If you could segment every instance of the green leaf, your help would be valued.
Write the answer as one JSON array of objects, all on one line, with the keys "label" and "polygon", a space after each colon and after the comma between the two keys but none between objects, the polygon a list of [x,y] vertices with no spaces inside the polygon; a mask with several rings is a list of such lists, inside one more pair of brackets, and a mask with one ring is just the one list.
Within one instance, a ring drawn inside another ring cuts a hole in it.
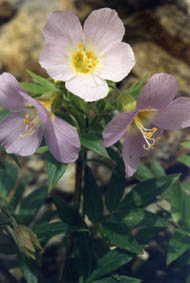
[{"label": "green leaf", "polygon": [[188,141],[180,143],[180,145],[189,150],[190,148],[190,141]]},{"label": "green leaf", "polygon": [[47,156],[47,165],[48,182],[48,187],[50,191],[56,184],[61,177],[62,177],[66,170],[67,166],[67,164],[58,162],[48,151]]},{"label": "green leaf", "polygon": [[41,146],[37,149],[36,153],[41,154],[46,153],[50,150],[48,150],[48,146],[47,146],[43,145],[45,146]]},{"label": "green leaf", "polygon": [[77,227],[86,227],[86,226],[82,218],[78,212],[69,205],[62,199],[58,195],[54,194],[53,197],[53,202],[55,203],[59,216],[63,222],[69,225]]},{"label": "green leaf", "polygon": [[0,236],[0,249],[1,253],[8,255],[16,253],[18,250],[16,244],[13,240],[3,233],[1,231]]},{"label": "green leaf", "polygon": [[154,177],[154,175],[148,167],[146,166],[141,162],[139,162],[136,172],[136,178],[141,181],[144,181],[150,179]]},{"label": "green leaf", "polygon": [[4,109],[2,110],[0,110],[0,120],[3,120],[7,115],[11,114],[11,111]]},{"label": "green leaf", "polygon": [[132,253],[138,253],[142,251],[143,246],[139,245],[136,241],[134,237],[135,236],[132,236],[129,229],[125,223],[121,222],[103,222],[102,226],[100,226],[100,231],[103,236],[107,238],[108,238],[111,243],[119,248],[126,250]]},{"label": "green leaf", "polygon": [[104,146],[103,145],[102,140],[103,139],[98,136],[94,134],[90,133],[82,133],[80,137],[81,143],[84,147],[97,153],[102,156],[109,158],[109,156]]},{"label": "green leaf", "polygon": [[38,272],[37,261],[35,261],[28,257],[23,254],[21,254],[19,255],[20,267],[22,272],[25,279],[27,283],[38,283]]},{"label": "green leaf", "polygon": [[107,190],[106,192],[105,199],[106,205],[109,211],[111,212],[117,209],[119,205],[121,199],[124,192],[125,188],[127,184],[126,178],[122,175],[116,175],[114,172],[107,186]]},{"label": "green leaf", "polygon": [[177,161],[179,161],[180,162],[188,167],[190,167],[190,156],[188,155],[183,155],[179,157],[178,156]]},{"label": "green leaf", "polygon": [[142,281],[136,278],[134,278],[126,276],[118,275],[116,275],[112,277],[107,277],[99,280],[97,281],[93,281],[93,283],[138,283],[142,282]]},{"label": "green leaf", "polygon": [[13,196],[10,201],[10,206],[11,206],[13,210],[15,210],[17,206],[21,200],[21,199],[26,188],[26,187],[31,180],[32,176],[31,175],[27,175],[25,176],[24,176],[20,183],[15,191],[14,195]]},{"label": "green leaf", "polygon": [[189,214],[190,216],[190,197],[187,193],[183,191],[181,184],[178,182],[175,183],[172,190],[171,201],[172,210],[171,213],[173,221],[178,224],[179,223],[184,226],[190,227],[190,219]]},{"label": "green leaf", "polygon": [[175,233],[174,235],[169,242],[168,252],[167,259],[167,264],[169,264],[174,261],[182,255],[185,251],[190,249],[190,234],[188,235],[184,234],[182,230],[178,229]]},{"label": "green leaf", "polygon": [[103,217],[103,204],[101,192],[99,187],[97,186],[96,181],[92,173],[90,168],[86,166],[85,171],[84,190],[83,197],[84,195],[84,200],[83,204],[84,212],[93,223],[98,223]]},{"label": "green leaf", "polygon": [[150,204],[154,202],[155,202],[156,198],[172,185],[177,179],[178,178],[175,174],[170,176],[165,176],[158,178],[150,179],[145,181],[138,184],[127,194],[125,198],[121,201],[120,208],[123,212],[126,215],[129,210],[135,207],[142,208],[140,207],[145,207]]},{"label": "green leaf", "polygon": [[0,195],[6,196],[7,195],[8,195],[11,190],[16,183],[17,181],[18,174],[18,170],[17,166],[16,166],[11,163],[5,163],[4,166],[0,167]]},{"label": "green leaf", "polygon": [[24,224],[30,224],[27,222],[30,222],[36,214],[40,208],[44,203],[47,196],[47,189],[49,189],[45,186],[44,186],[36,189],[22,200],[21,205],[19,209],[19,218],[23,225]]},{"label": "green leaf", "polygon": [[21,82],[23,83],[20,83],[21,87],[23,87],[25,91],[26,91],[32,94],[32,95],[36,95],[45,93],[45,92],[49,91],[49,88],[45,87],[42,86],[37,84],[25,82]]},{"label": "green leaf", "polygon": [[55,85],[46,79],[28,70],[27,71],[32,78],[34,82],[45,88],[47,92],[52,90],[56,90],[56,89]]},{"label": "green leaf", "polygon": [[76,230],[76,228],[65,223],[58,221],[57,222],[47,223],[45,223],[39,224],[33,227],[33,231],[34,231],[39,241],[42,242],[47,241],[53,237],[60,234],[64,234],[68,232],[68,231],[72,231]]},{"label": "green leaf", "polygon": [[115,271],[122,266],[126,264],[133,259],[134,255],[131,255],[121,250],[116,249],[110,251],[104,256],[97,261],[97,264],[95,268],[91,274],[88,278],[87,282],[92,282],[93,280],[98,279]]},{"label": "green leaf", "polygon": [[165,176],[165,172],[161,165],[160,164],[156,159],[153,159],[150,165],[151,165],[151,171],[153,172],[154,176],[154,177],[158,177]]},{"label": "green leaf", "polygon": [[147,80],[149,76],[147,75],[138,83],[139,82],[134,83],[131,87],[127,89],[124,93],[129,94],[135,98],[136,100],[139,95],[143,86]]}]

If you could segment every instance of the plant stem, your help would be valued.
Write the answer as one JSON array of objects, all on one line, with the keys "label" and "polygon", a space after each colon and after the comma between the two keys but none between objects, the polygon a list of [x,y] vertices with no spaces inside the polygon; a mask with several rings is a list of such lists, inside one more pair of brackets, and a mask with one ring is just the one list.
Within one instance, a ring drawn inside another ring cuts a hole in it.
[{"label": "plant stem", "polygon": [[84,164],[83,155],[84,155],[82,150],[81,153],[80,152],[79,157],[76,163],[75,183],[75,191],[73,201],[73,208],[77,210],[77,212],[80,208],[80,203],[82,191],[83,179]]}]

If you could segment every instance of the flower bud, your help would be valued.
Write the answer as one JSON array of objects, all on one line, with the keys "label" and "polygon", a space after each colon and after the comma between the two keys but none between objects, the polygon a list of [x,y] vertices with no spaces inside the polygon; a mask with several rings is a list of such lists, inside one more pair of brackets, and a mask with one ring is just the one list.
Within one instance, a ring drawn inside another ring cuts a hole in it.
[{"label": "flower bud", "polygon": [[118,110],[121,112],[126,112],[131,111],[136,109],[136,101],[130,94],[122,93],[118,98],[117,102]]},{"label": "flower bud", "polygon": [[37,248],[39,250],[43,249],[42,248],[39,242],[39,241],[36,236],[31,229],[23,225],[19,225],[14,229],[13,233],[15,241],[18,247],[21,251],[22,252],[30,257],[31,257],[36,260],[36,256],[35,256]]}]

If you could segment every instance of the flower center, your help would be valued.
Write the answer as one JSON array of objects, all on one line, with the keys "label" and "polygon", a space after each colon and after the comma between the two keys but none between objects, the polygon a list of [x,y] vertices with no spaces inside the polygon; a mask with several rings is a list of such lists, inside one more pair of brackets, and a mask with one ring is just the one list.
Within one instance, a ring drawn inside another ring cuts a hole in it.
[{"label": "flower center", "polygon": [[27,138],[35,133],[35,127],[39,122],[40,121],[38,116],[37,114],[33,120],[30,120],[30,116],[29,113],[26,113],[24,121],[25,127],[25,132],[22,134],[19,135],[22,137],[26,137],[26,139],[29,139]]},{"label": "flower center", "polygon": [[97,65],[98,64],[98,60],[96,56],[94,55],[93,51],[91,51],[85,50],[85,49],[82,44],[83,43],[79,43],[78,46],[79,50],[74,54],[72,60],[73,58],[73,65],[77,72],[86,74],[87,73],[91,72]]},{"label": "flower center", "polygon": [[155,142],[160,140],[160,137],[157,137],[153,138],[153,136],[158,130],[158,128],[154,127],[151,129],[145,128],[143,125],[141,120],[139,116],[137,115],[134,119],[134,121],[137,127],[140,131],[143,136],[144,140],[145,140],[146,144],[143,145],[143,147],[145,150],[149,150],[149,149],[153,148],[153,147],[155,144]]}]

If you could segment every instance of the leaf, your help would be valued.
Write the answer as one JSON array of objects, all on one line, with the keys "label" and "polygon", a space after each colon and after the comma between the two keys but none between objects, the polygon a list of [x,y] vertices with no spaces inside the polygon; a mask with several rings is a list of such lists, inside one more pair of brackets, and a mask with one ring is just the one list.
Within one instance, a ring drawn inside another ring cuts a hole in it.
[{"label": "leaf", "polygon": [[178,177],[176,175],[172,175],[170,176],[165,176],[158,178],[150,179],[138,184],[127,194],[125,198],[121,201],[120,208],[123,212],[126,215],[129,210],[135,207],[142,208],[140,207],[145,207],[155,201],[157,196],[161,194],[167,189],[176,181]]},{"label": "leaf", "polygon": [[37,225],[33,227],[33,230],[37,236],[40,242],[48,241],[50,239],[55,236],[60,234],[64,234],[68,232],[68,231],[72,231],[76,230],[76,228],[65,223],[58,221],[50,223],[42,223]]},{"label": "leaf", "polygon": [[93,283],[138,283],[143,282],[139,279],[126,276],[118,275],[116,275],[112,277],[107,277],[99,280],[97,281],[93,281]]},{"label": "leaf", "polygon": [[186,193],[184,192],[180,183],[178,182],[175,183],[172,190],[171,201],[172,210],[171,213],[173,221],[178,224],[179,223],[184,226],[190,227],[190,216],[189,218],[190,212],[190,196]]},{"label": "leaf", "polygon": [[10,205],[14,211],[21,200],[23,194],[26,188],[26,187],[31,180],[32,175],[27,175],[25,176],[24,176],[20,183],[15,191],[15,192],[13,196],[10,201]]},{"label": "leaf", "polygon": [[188,155],[183,155],[179,157],[178,156],[177,161],[179,161],[180,162],[188,167],[190,167],[190,156]]},{"label": "leaf", "polygon": [[119,248],[126,250],[132,253],[138,253],[142,251],[143,246],[139,245],[136,241],[134,237],[135,236],[132,236],[129,229],[125,223],[121,222],[103,222],[102,226],[100,226],[100,231],[103,236],[107,238],[108,238],[111,243]]},{"label": "leaf", "polygon": [[29,223],[33,218],[36,214],[40,208],[44,203],[47,196],[47,189],[49,189],[45,186],[44,186],[34,190],[33,192],[28,195],[22,200],[21,205],[19,209],[19,218],[22,224],[24,224],[28,225]]},{"label": "leaf", "polygon": [[27,71],[32,78],[35,83],[39,84],[39,85],[44,87],[46,90],[46,92],[53,90],[56,90],[56,88],[53,83],[52,83],[46,79],[28,70]]},{"label": "leaf", "polygon": [[12,238],[7,237],[7,235],[5,235],[5,234],[1,232],[0,235],[0,250],[2,254],[10,255],[11,254],[15,254],[18,250],[16,245]]},{"label": "leaf", "polygon": [[11,190],[16,183],[17,181],[18,174],[18,170],[17,166],[16,166],[11,163],[5,163],[4,166],[0,167],[0,195],[6,196],[7,195],[8,195]]},{"label": "leaf", "polygon": [[49,151],[47,154],[47,163],[46,168],[47,166],[48,182],[48,189],[51,190],[56,184],[61,177],[62,177],[66,170],[67,166],[67,164],[58,162],[51,154]]},{"label": "leaf", "polygon": [[36,153],[43,154],[43,153],[47,153],[49,150],[48,151],[48,146],[43,145],[45,146],[41,146],[37,149]]},{"label": "leaf", "polygon": [[83,196],[84,196],[84,200],[83,204],[84,212],[93,223],[97,223],[100,222],[103,217],[103,204],[100,188],[97,186],[96,181],[92,173],[90,168],[86,166],[85,171],[84,187],[84,191]]},{"label": "leaf", "polygon": [[154,176],[150,169],[141,162],[139,162],[136,173],[136,177],[138,180],[143,181],[153,178]]},{"label": "leaf", "polygon": [[35,261],[29,258],[23,254],[21,254],[19,255],[20,267],[22,272],[25,279],[27,283],[38,283],[38,272],[37,261]]},{"label": "leaf", "polygon": [[107,190],[106,192],[105,199],[106,205],[109,211],[111,212],[117,209],[119,205],[121,199],[125,188],[127,184],[126,178],[122,175],[119,176],[113,173],[111,178],[107,186]]},{"label": "leaf", "polygon": [[81,143],[84,147],[95,152],[104,157],[109,158],[109,156],[104,146],[103,145],[102,140],[103,139],[98,136],[94,134],[90,133],[82,133],[80,137]]},{"label": "leaf", "polygon": [[190,148],[190,141],[188,141],[180,143],[180,145],[189,150]]},{"label": "leaf", "polygon": [[59,216],[63,222],[69,225],[77,227],[86,227],[86,226],[82,218],[78,212],[69,205],[62,199],[58,195],[54,194],[53,197],[53,202],[55,203]]},{"label": "leaf", "polygon": [[169,244],[167,258],[167,264],[169,264],[174,261],[178,258],[187,250],[189,250],[190,244],[190,235],[186,235],[182,230],[178,229],[175,233],[173,237],[170,239]]},{"label": "leaf", "polygon": [[154,177],[158,177],[165,176],[165,172],[161,165],[160,164],[156,159],[153,159],[150,165],[151,165],[151,171],[153,172],[154,176]]},{"label": "leaf", "polygon": [[44,87],[42,86],[37,84],[25,82],[21,82],[23,83],[20,83],[21,87],[23,87],[25,91],[26,91],[34,95],[42,94],[50,90],[48,89],[50,88]]},{"label": "leaf", "polygon": [[126,264],[133,259],[134,256],[131,255],[121,250],[115,249],[108,252],[108,253],[97,261],[97,264],[95,268],[88,278],[87,281],[88,282],[92,282],[93,280],[98,279],[117,270],[117,269]]}]

